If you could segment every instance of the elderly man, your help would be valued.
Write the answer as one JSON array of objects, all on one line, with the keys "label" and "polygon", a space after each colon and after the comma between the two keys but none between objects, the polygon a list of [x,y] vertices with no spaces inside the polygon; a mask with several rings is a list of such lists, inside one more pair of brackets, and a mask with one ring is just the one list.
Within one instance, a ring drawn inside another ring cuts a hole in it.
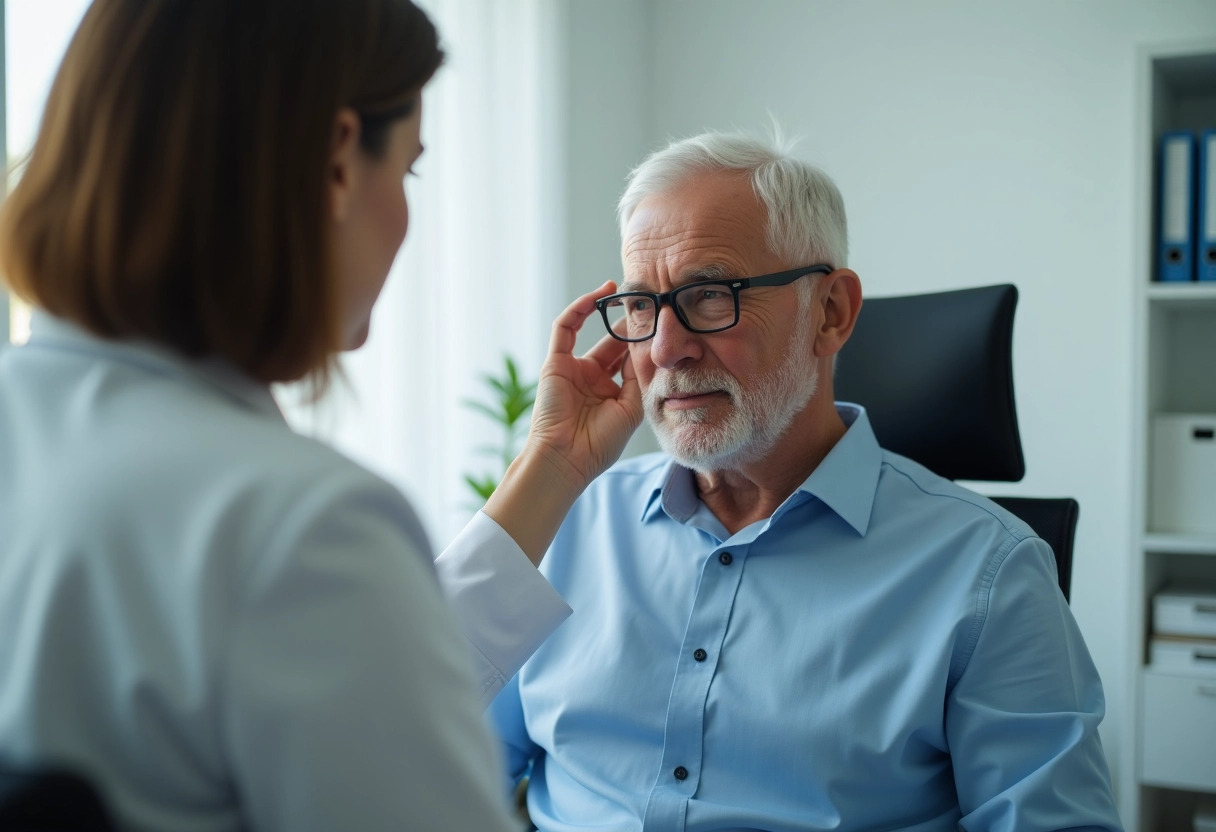
[{"label": "elderly man", "polygon": [[879,447],[861,407],[833,402],[832,359],[848,339],[861,307],[861,281],[846,265],[846,217],[839,191],[824,174],[759,141],[711,133],[675,144],[647,159],[632,175],[620,206],[624,279],[618,293],[596,301],[611,332],[627,342],[649,420],[665,452],[620,462],[592,484],[574,506],[545,557],[541,570],[574,611],[490,705],[514,777],[531,774],[527,806],[538,829],[673,830],[1050,829],[1119,827],[1097,729],[1104,707],[1100,681],[1056,582],[1052,552],[1025,524],[987,500]]}]

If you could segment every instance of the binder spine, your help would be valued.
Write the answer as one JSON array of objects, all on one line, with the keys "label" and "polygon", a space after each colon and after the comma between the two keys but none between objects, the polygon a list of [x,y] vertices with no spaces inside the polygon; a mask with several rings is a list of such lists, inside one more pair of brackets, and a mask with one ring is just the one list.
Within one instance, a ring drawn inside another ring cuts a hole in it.
[{"label": "binder spine", "polygon": [[1199,205],[1199,219],[1197,232],[1198,246],[1196,257],[1196,276],[1199,281],[1216,282],[1216,128],[1202,133],[1199,144],[1199,171],[1197,200]]},{"label": "binder spine", "polygon": [[1188,131],[1172,131],[1162,135],[1159,192],[1159,236],[1157,277],[1159,281],[1168,282],[1190,281],[1194,279],[1195,215],[1195,136]]}]

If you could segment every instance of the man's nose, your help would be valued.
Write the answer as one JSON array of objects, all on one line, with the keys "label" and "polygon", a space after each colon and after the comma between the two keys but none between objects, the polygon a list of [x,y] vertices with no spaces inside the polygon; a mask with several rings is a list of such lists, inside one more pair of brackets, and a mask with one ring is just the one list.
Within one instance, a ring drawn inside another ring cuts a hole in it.
[{"label": "man's nose", "polygon": [[667,369],[672,369],[687,361],[695,361],[701,357],[702,351],[699,335],[689,331],[678,318],[674,309],[669,304],[665,304],[658,310],[655,335],[649,342],[651,361],[657,366]]}]

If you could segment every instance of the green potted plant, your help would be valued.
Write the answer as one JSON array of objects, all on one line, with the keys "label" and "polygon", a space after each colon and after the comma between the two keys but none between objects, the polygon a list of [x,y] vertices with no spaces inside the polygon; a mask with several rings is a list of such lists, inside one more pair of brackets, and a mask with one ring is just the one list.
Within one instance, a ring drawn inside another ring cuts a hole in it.
[{"label": "green potted plant", "polygon": [[526,383],[521,380],[516,364],[507,354],[504,358],[504,369],[500,375],[485,374],[481,377],[487,389],[488,401],[465,399],[463,403],[498,426],[501,432],[500,444],[481,445],[477,449],[478,453],[495,459],[495,472],[477,475],[465,473],[465,480],[482,504],[491,496],[508,467],[520,450],[519,444],[526,434],[527,418],[535,402],[537,382]]}]

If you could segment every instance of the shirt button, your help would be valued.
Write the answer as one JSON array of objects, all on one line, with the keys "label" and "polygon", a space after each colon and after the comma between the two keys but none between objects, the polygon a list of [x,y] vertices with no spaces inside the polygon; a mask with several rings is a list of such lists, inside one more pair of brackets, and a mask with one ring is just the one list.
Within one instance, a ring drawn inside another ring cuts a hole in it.
[{"label": "shirt button", "polygon": [[729,565],[732,563],[733,559],[732,555],[728,552],[723,552],[719,554],[719,561],[724,565]]},{"label": "shirt button", "polygon": [[704,649],[698,648],[693,653],[694,659],[698,662],[703,662],[707,657],[707,653]]},{"label": "shirt button", "polygon": [[688,776],[688,772],[686,768],[682,766],[677,766],[673,773],[675,778],[679,781],[685,780]]}]

